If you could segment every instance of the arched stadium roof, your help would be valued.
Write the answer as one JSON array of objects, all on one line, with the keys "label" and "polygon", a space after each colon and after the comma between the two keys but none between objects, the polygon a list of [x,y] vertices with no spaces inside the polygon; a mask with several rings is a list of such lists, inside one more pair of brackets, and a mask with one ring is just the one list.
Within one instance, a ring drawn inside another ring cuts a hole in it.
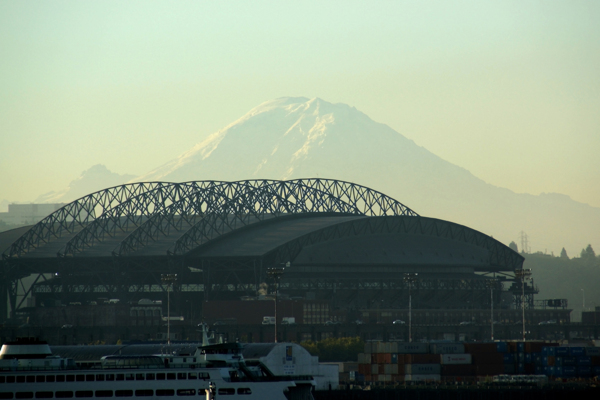
[{"label": "arched stadium roof", "polygon": [[180,183],[154,182],[127,184],[95,192],[66,205],[25,231],[11,231],[0,234],[0,244],[7,245],[2,255],[4,262],[25,265],[45,260],[69,260],[110,259],[114,261],[154,257],[177,258],[219,258],[268,257],[270,263],[293,261],[305,265],[365,264],[390,265],[465,265],[475,269],[512,271],[522,266],[522,257],[491,237],[464,226],[441,220],[423,217],[402,203],[382,193],[354,183],[325,179],[297,179],[293,180],[198,181]]}]

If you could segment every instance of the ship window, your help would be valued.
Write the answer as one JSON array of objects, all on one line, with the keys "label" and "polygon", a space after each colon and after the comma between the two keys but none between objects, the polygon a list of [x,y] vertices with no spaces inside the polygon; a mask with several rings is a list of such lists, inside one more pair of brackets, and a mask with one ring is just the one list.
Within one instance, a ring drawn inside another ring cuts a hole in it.
[{"label": "ship window", "polygon": [[95,380],[95,376],[93,375],[86,375],[86,381],[93,381]]},{"label": "ship window", "polygon": [[193,380],[197,379],[197,373],[193,372],[195,373],[188,373],[188,379],[195,379]]},{"label": "ship window", "polygon": [[79,375],[76,375],[76,381],[78,382],[85,381],[85,376],[81,374],[77,374]]},{"label": "ship window", "polygon": [[75,375],[66,375],[66,382],[74,382],[75,380]]},{"label": "ship window", "polygon": [[135,392],[135,396],[145,397],[149,397],[153,396],[153,390],[149,389],[144,389],[142,390],[136,390]]},{"label": "ship window", "polygon": [[5,392],[0,392],[0,399],[12,399],[13,397],[13,393]]},{"label": "ship window", "polygon": [[114,381],[115,379],[115,375],[113,374],[106,374],[106,381]]},{"label": "ship window", "polygon": [[80,398],[93,397],[93,391],[89,390],[85,390],[87,391],[76,391],[74,396]]},{"label": "ship window", "polygon": [[119,381],[123,381],[124,379],[124,374],[116,374],[116,380]]},{"label": "ship window", "polygon": [[210,379],[209,373],[205,372],[200,372],[198,377],[200,378],[198,379],[206,380]]},{"label": "ship window", "polygon": [[97,390],[95,393],[95,397],[112,397],[113,395],[113,391],[111,390]]},{"label": "ship window", "polygon": [[33,392],[16,392],[16,396],[15,394],[16,399],[28,399],[33,398]]},{"label": "ship window", "polygon": [[147,373],[146,376],[146,380],[155,380],[155,374],[153,373]]},{"label": "ship window", "polygon": [[96,381],[104,381],[105,376],[102,374],[97,374],[96,377]]},{"label": "ship window", "polygon": [[181,373],[177,373],[177,379],[180,380],[185,380],[187,377],[185,372],[179,372]]},{"label": "ship window", "polygon": [[56,382],[65,382],[65,375],[57,375],[56,378]]},{"label": "ship window", "polygon": [[252,394],[252,392],[250,388],[238,388],[237,393],[240,394],[244,395],[248,395]]},{"label": "ship window", "polygon": [[40,375],[36,376],[36,382],[45,382],[45,376],[43,375]]},{"label": "ship window", "polygon": [[15,377],[13,376],[9,376],[6,378],[6,382],[9,383],[14,383],[15,381]]},{"label": "ship window", "polygon": [[133,395],[133,391],[131,390],[116,390],[115,393],[115,397],[132,397]]},{"label": "ship window", "polygon": [[55,397],[58,398],[72,398],[73,396],[73,392],[71,391],[58,391],[55,393]]},{"label": "ship window", "polygon": [[36,392],[35,395],[36,398],[52,398],[54,397],[54,393],[50,391],[45,391],[41,392]]},{"label": "ship window", "polygon": [[178,389],[177,391],[177,395],[180,396],[192,396],[196,394],[196,393],[195,389]]},{"label": "ship window", "polygon": [[218,394],[221,395],[235,395],[235,389],[233,388],[219,388],[218,390]]},{"label": "ship window", "polygon": [[26,378],[26,382],[31,383],[31,382],[35,382],[35,376],[27,376]]},{"label": "ship window", "polygon": [[5,376],[0,376],[0,383],[5,383]]},{"label": "ship window", "polygon": [[134,374],[128,373],[129,374],[125,374],[125,380],[134,380]]},{"label": "ship window", "polygon": [[157,373],[156,375],[156,379],[159,380],[165,380],[165,373]]},{"label": "ship window", "polygon": [[25,376],[17,376],[16,379],[17,383],[24,383],[25,381]]},{"label": "ship window", "polygon": [[167,373],[167,380],[175,380],[176,378],[176,374],[174,373]]},{"label": "ship window", "polygon": [[156,396],[174,396],[174,390],[172,389],[157,389],[156,392]]},{"label": "ship window", "polygon": [[138,373],[136,374],[135,375],[135,379],[138,380],[144,380],[144,374],[142,373]]},{"label": "ship window", "polygon": [[55,382],[55,376],[53,375],[47,375],[46,378],[46,382]]}]

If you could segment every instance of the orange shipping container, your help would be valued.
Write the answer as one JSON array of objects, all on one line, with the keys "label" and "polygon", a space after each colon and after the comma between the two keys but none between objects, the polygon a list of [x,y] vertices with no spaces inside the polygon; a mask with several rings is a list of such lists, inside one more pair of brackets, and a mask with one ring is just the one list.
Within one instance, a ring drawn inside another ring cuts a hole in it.
[{"label": "orange shipping container", "polygon": [[391,353],[384,353],[383,356],[384,361],[382,362],[385,364],[391,364]]}]

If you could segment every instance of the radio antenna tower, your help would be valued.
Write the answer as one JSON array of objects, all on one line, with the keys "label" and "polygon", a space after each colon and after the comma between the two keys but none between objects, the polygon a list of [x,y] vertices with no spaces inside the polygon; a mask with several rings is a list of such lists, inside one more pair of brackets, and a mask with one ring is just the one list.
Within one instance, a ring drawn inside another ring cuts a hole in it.
[{"label": "radio antenna tower", "polygon": [[528,242],[528,238],[527,234],[523,231],[520,232],[521,247],[521,251],[524,253],[530,253],[530,250]]}]

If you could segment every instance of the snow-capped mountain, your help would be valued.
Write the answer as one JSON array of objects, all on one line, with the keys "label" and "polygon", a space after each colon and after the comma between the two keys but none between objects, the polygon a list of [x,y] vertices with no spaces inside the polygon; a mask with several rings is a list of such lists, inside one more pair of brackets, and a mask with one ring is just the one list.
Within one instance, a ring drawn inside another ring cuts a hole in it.
[{"label": "snow-capped mountain", "polygon": [[520,194],[488,184],[464,169],[442,159],[385,125],[371,120],[367,115],[346,104],[333,104],[317,98],[280,98],[261,104],[236,121],[211,135],[179,157],[131,181],[169,181],[313,178],[317,177],[343,180],[361,184],[390,195],[422,215],[445,219],[472,227],[508,243],[513,240],[519,243],[519,231],[527,232],[533,250],[559,251],[564,246],[573,255],[589,243],[598,243],[600,238],[596,226],[600,225],[600,209],[576,202],[564,195],[552,194],[535,195]]},{"label": "snow-capped mountain", "polygon": [[44,194],[35,199],[34,203],[67,203],[86,195],[103,189],[125,183],[134,177],[132,175],[124,174],[120,174],[110,171],[105,165],[97,164],[82,172],[78,178],[70,182],[68,187],[59,191],[53,191]]}]

